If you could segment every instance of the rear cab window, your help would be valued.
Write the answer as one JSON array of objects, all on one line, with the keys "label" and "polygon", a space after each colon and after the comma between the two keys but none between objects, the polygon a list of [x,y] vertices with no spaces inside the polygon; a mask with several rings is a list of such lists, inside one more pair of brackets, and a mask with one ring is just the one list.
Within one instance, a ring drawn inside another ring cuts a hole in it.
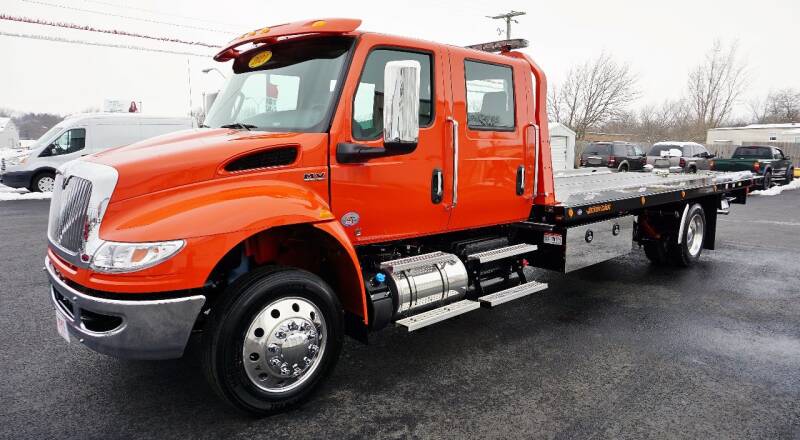
[{"label": "rear cab window", "polygon": [[464,64],[465,74],[467,105],[467,117],[468,127],[473,130],[510,131],[515,128],[515,111],[513,73],[513,67],[470,60],[465,60]]},{"label": "rear cab window", "polygon": [[771,148],[767,147],[747,146],[749,147],[738,147],[735,151],[733,157],[736,158],[758,158],[767,159],[772,158]]}]

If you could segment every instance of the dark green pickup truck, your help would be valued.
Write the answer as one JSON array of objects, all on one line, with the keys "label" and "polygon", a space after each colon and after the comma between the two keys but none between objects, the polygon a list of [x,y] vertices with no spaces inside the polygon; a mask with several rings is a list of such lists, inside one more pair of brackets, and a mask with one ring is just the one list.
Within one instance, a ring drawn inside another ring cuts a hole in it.
[{"label": "dark green pickup truck", "polygon": [[763,176],[762,184],[764,189],[770,188],[773,182],[789,183],[793,180],[794,166],[789,157],[785,155],[781,149],[776,147],[754,145],[737,147],[733,154],[731,159],[715,159],[711,165],[711,169],[718,171],[751,171],[756,174]]}]

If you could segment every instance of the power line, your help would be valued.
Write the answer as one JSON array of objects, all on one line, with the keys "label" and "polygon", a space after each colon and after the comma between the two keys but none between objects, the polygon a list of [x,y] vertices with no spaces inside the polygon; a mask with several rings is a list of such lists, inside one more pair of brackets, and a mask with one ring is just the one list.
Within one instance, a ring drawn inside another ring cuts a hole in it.
[{"label": "power line", "polygon": [[151,52],[188,56],[192,56],[206,58],[210,58],[210,55],[193,52],[179,51],[151,48],[139,46],[108,43],[94,42],[41,35],[16,33],[0,31],[0,36],[4,36],[44,41],[50,41],[64,43],[115,48]]},{"label": "power line", "polygon": [[118,4],[116,3],[97,0],[82,0],[91,3],[132,10],[144,12],[155,15],[169,16],[172,17],[195,21],[222,25],[226,26],[239,27],[238,25],[211,20],[207,20],[188,16],[149,9],[138,7]]},{"label": "power line", "polygon": [[224,31],[213,29],[175,23],[144,18],[135,17],[107,12],[75,7],[38,0],[21,0],[24,2],[46,6],[76,11],[120,18],[144,22],[171,26],[198,30],[225,34],[230,35],[234,34],[234,32]]},{"label": "power line", "polygon": [[525,12],[521,12],[512,10],[510,12],[493,16],[487,16],[487,18],[494,19],[503,19],[506,23],[506,39],[509,40],[511,39],[511,23],[519,23],[514,17],[523,15],[527,14]]},{"label": "power line", "polygon": [[86,25],[80,25],[72,23],[47,21],[35,18],[12,16],[4,14],[0,14],[0,20],[4,20],[39,25],[94,32],[147,39],[173,43],[202,46],[210,48],[217,48],[221,46],[195,41],[189,41],[173,38],[148,35],[113,29],[106,29],[96,28]]}]

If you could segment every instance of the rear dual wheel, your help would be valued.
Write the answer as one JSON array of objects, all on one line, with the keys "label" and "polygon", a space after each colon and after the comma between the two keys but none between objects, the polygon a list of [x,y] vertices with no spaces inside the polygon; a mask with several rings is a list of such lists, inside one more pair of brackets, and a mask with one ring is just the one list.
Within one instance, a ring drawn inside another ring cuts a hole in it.
[{"label": "rear dual wheel", "polygon": [[679,230],[680,238],[680,243],[664,241],[649,241],[644,243],[645,254],[652,263],[659,265],[670,263],[683,267],[689,267],[699,260],[704,246],[706,230],[706,218],[703,208],[698,204],[693,204],[688,210],[683,230]]},{"label": "rear dual wheel", "polygon": [[203,349],[203,363],[207,378],[215,392],[231,405],[241,410],[259,415],[274,413],[301,403],[330,372],[338,359],[343,340],[343,318],[340,304],[332,289],[320,278],[306,271],[273,267],[259,269],[239,280],[226,291],[225,297],[213,312],[204,334]]}]

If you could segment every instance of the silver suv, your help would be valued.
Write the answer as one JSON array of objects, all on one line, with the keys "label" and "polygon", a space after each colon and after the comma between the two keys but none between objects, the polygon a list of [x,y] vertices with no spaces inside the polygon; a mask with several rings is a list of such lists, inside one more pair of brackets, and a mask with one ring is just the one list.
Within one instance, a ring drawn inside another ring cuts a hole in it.
[{"label": "silver suv", "polygon": [[[651,165],[655,168],[659,168],[670,169],[692,173],[698,170],[709,170],[709,160],[715,156],[709,153],[707,149],[699,143],[691,142],[666,141],[654,144],[651,148],[647,156],[647,164]],[[680,156],[670,154],[671,149],[680,151]]]}]

